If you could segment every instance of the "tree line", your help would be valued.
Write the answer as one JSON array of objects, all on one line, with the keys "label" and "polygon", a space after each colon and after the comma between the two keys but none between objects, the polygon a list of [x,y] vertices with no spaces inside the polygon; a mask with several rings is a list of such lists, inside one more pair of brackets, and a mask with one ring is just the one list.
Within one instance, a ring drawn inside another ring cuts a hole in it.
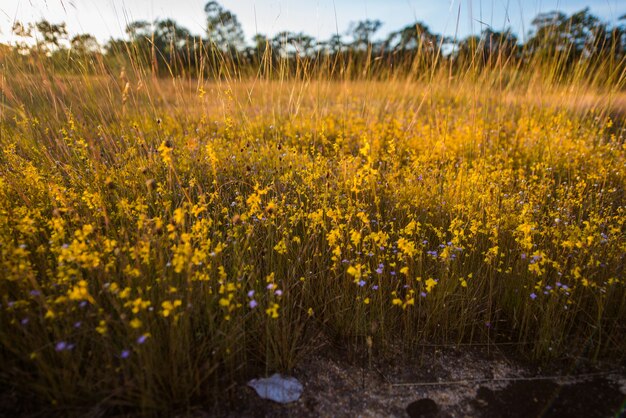
[{"label": "tree line", "polygon": [[562,75],[581,65],[587,70],[605,71],[608,77],[620,77],[625,68],[626,52],[626,14],[615,25],[601,20],[586,8],[570,15],[557,11],[539,14],[532,21],[532,26],[524,43],[510,30],[497,31],[487,26],[480,34],[458,39],[434,33],[422,22],[414,22],[381,38],[375,38],[383,24],[380,20],[370,19],[351,23],[347,31],[322,41],[301,32],[282,31],[271,38],[261,34],[254,35],[250,44],[246,42],[242,26],[236,15],[214,0],[205,4],[206,32],[201,36],[195,35],[172,19],[132,22],[126,26],[127,39],[112,39],[102,46],[91,34],[81,34],[69,38],[65,23],[54,24],[44,20],[26,25],[16,22],[12,30],[18,40],[12,46],[3,46],[4,54],[13,54],[15,60],[28,64],[43,56],[52,64],[65,71],[96,71],[99,67],[109,69],[130,64],[160,75],[215,76],[263,74],[267,76],[278,73],[307,74],[312,68],[323,69],[325,75],[350,77],[385,75],[390,72],[423,75],[435,67],[446,66],[452,71],[482,70],[488,68],[515,68],[547,63],[554,72]]}]

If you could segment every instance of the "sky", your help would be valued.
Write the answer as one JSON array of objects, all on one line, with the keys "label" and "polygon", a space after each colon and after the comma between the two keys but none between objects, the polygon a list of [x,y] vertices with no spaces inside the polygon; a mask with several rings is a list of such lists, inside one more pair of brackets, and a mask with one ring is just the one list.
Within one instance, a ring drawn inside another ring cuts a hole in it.
[{"label": "sky", "polygon": [[[488,24],[494,30],[510,28],[522,38],[529,31],[531,19],[539,13],[558,9],[569,14],[589,6],[592,13],[614,24],[626,11],[626,0],[383,0],[221,0],[220,4],[238,16],[248,40],[256,34],[274,35],[283,30],[306,33],[320,39],[327,39],[332,35],[345,33],[351,22],[367,19],[379,19],[384,23],[377,35],[383,37],[390,32],[417,21],[425,22],[433,32],[453,36],[464,37],[472,33],[477,33]],[[70,37],[82,33],[90,33],[103,43],[112,38],[123,38],[126,24],[135,20],[149,20],[172,18],[195,34],[202,34],[205,26],[204,5],[208,0],[0,0],[0,42],[10,42],[16,39],[11,33],[11,27],[16,20],[25,23],[46,19],[53,23],[66,22]]]}]

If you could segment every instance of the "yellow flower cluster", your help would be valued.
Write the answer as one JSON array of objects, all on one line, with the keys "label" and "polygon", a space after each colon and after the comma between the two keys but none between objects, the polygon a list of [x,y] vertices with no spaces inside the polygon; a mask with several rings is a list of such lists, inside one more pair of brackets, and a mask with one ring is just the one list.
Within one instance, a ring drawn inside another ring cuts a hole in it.
[{"label": "yellow flower cluster", "polygon": [[166,384],[159,366],[174,358],[196,387],[207,381],[221,381],[217,374],[242,369],[240,362],[254,358],[284,369],[321,329],[347,341],[370,335],[374,344],[401,341],[411,344],[429,339],[444,343],[486,341],[501,335],[531,344],[534,354],[549,356],[584,342],[600,353],[626,348],[624,255],[626,251],[626,150],[622,120],[613,123],[602,114],[582,116],[557,106],[549,107],[459,88],[424,88],[417,83],[321,82],[300,85],[270,82],[266,84],[234,86],[228,93],[207,84],[204,97],[187,96],[187,87],[172,95],[189,104],[184,110],[167,104],[122,111],[103,103],[102,113],[70,105],[78,113],[38,119],[35,110],[15,112],[15,120],[0,123],[0,348],[6,365],[24,367],[57,388],[57,364],[68,374],[103,366],[91,375],[103,382],[118,382],[142,370],[147,379],[128,383],[133,390],[153,391],[150,379]]}]

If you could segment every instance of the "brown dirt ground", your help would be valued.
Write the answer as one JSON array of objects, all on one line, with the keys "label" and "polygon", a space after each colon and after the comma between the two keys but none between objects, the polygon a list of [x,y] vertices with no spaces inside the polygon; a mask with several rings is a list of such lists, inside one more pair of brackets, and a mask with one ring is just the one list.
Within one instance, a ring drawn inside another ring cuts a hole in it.
[{"label": "brown dirt ground", "polygon": [[[541,369],[502,351],[488,350],[484,347],[438,348],[428,347],[418,358],[408,358],[401,356],[384,364],[369,363],[366,355],[349,362],[343,355],[312,355],[302,361],[292,374],[304,384],[304,393],[299,401],[284,405],[261,399],[243,382],[237,390],[235,403],[224,416],[269,417],[480,417],[604,417],[623,416],[626,403],[626,367],[609,364],[590,366],[579,361],[575,366],[570,363],[553,364]],[[549,376],[577,376],[553,378]],[[417,402],[424,399],[433,400]]]}]

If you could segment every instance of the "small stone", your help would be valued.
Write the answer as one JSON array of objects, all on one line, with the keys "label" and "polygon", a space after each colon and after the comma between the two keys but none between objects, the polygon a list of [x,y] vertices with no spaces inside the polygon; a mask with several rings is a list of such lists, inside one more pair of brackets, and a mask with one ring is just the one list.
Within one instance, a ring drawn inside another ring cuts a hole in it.
[{"label": "small stone", "polygon": [[406,411],[411,418],[423,418],[434,417],[439,413],[439,408],[435,401],[429,398],[424,398],[413,402],[407,406]]},{"label": "small stone", "polygon": [[268,378],[253,379],[247,384],[254,389],[261,398],[271,400],[280,403],[288,403],[297,401],[300,397],[303,391],[303,386],[298,380],[292,377],[284,377],[279,374],[275,374]]}]

